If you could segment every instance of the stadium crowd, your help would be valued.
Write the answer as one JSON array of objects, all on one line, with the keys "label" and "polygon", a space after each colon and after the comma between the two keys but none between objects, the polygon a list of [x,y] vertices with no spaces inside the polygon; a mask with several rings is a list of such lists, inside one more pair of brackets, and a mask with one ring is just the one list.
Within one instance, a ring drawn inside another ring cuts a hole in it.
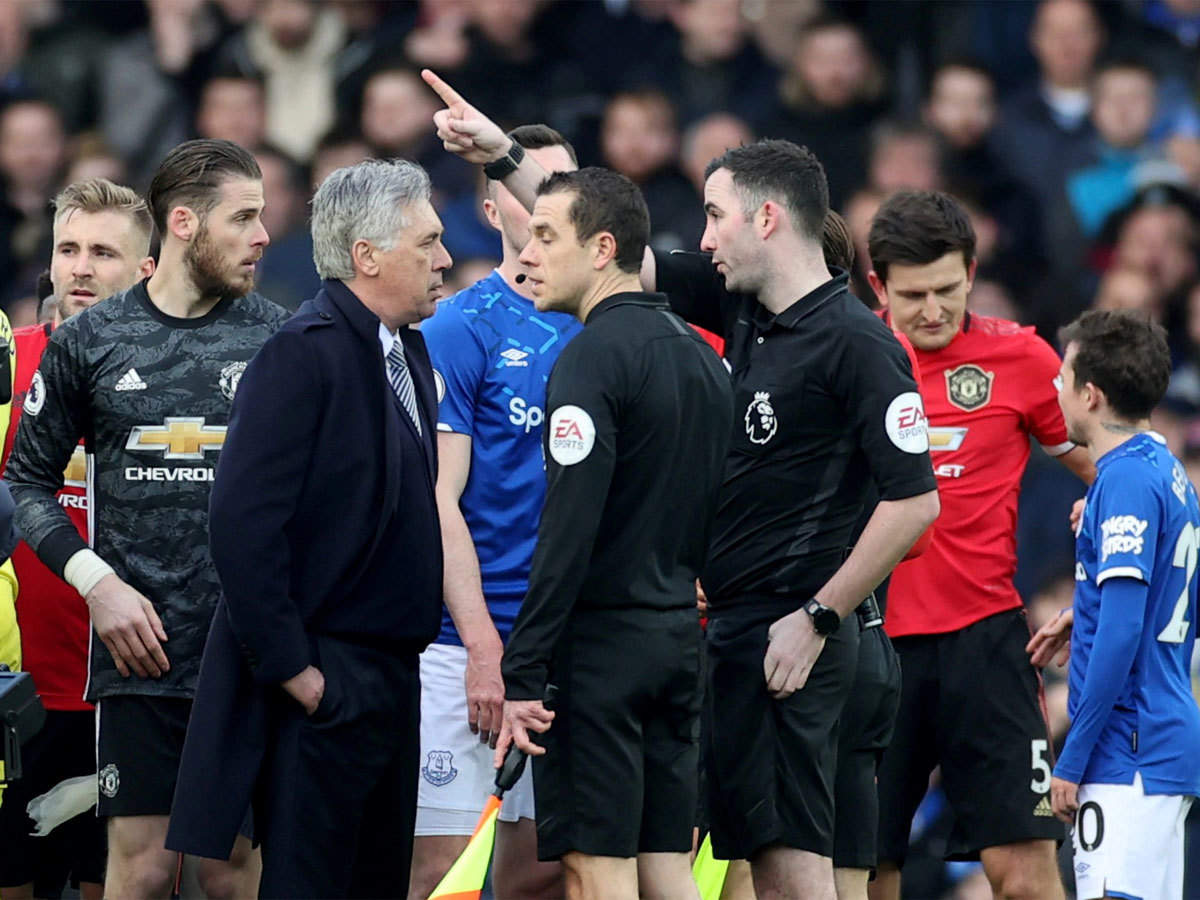
[{"label": "stadium crowd", "polygon": [[[165,154],[190,137],[225,139],[250,150],[263,175],[265,246],[255,289],[292,311],[320,289],[308,220],[311,195],[332,171],[367,159],[404,157],[428,171],[453,266],[446,274],[447,295],[485,278],[503,259],[501,236],[483,215],[490,184],[474,167],[445,151],[431,124],[440,103],[419,72],[432,67],[505,128],[542,121],[568,138],[580,164],[610,167],[640,187],[649,211],[653,251],[696,250],[705,227],[703,194],[709,160],[759,137],[784,138],[809,147],[826,167],[832,208],[843,213],[856,248],[853,293],[874,306],[867,233],[883,201],[898,190],[944,190],[957,198],[971,215],[978,269],[968,309],[1026,324],[1056,347],[1058,330],[1086,309],[1138,309],[1168,329],[1173,366],[1169,389],[1153,421],[1196,484],[1200,477],[1200,3],[1188,0],[495,0],[0,0],[0,305],[16,328],[45,320],[37,280],[50,257],[54,215],[49,202],[67,185],[97,175],[144,192]],[[1082,484],[1035,447],[1021,493],[1016,583],[1035,629],[1072,602],[1075,541],[1065,522]],[[989,896],[977,863],[943,863],[949,820],[936,781],[913,825],[913,851],[905,867],[905,897]],[[1068,728],[1065,669],[1046,669],[1047,702],[1054,739],[1060,746]]]}]

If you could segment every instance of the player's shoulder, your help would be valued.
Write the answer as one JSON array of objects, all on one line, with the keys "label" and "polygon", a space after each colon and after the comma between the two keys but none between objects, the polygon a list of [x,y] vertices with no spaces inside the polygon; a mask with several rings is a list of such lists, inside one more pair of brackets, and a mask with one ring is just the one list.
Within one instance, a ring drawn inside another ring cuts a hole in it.
[{"label": "player's shoulder", "polygon": [[50,322],[45,322],[19,327],[12,332],[14,342],[18,350],[36,347],[44,347],[54,330]]},{"label": "player's shoulder", "polygon": [[1043,338],[1038,335],[1034,326],[1024,325],[1018,322],[997,317],[969,313],[964,324],[964,334],[974,342],[993,348],[997,354],[1014,358],[1033,352],[1047,352],[1054,354],[1054,350]]},{"label": "player's shoulder", "polygon": [[291,311],[255,291],[239,297],[236,303],[244,316],[276,329],[283,325],[292,315]]}]

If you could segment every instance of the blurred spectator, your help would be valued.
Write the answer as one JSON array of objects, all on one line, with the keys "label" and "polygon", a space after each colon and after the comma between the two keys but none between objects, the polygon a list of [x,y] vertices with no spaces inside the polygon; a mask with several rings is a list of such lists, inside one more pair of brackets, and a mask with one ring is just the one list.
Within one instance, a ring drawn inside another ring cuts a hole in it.
[{"label": "blurred spectator", "polygon": [[453,155],[445,152],[431,125],[433,113],[439,108],[435,96],[413,68],[389,67],[379,70],[370,76],[365,85],[361,116],[361,131],[374,156],[381,158],[401,157],[420,163],[430,175],[436,194],[442,198],[458,197],[473,190],[475,175],[474,168]]},{"label": "blurred spectator", "polygon": [[[0,239],[5,239],[5,246],[0,249],[0,264],[8,262],[4,270],[10,283],[5,285],[6,290],[25,294],[33,292],[36,276],[50,250],[51,220],[48,205],[58,186],[66,161],[66,143],[61,119],[55,107],[43,101],[23,100],[8,104],[0,113],[0,177],[3,181],[3,207],[0,211]],[[36,260],[36,268],[29,270]]]},{"label": "blurred spectator", "polygon": [[1174,203],[1149,202],[1131,211],[1122,223],[1113,256],[1115,265],[1141,271],[1149,278],[1164,306],[1169,307],[1182,298],[1187,286],[1197,278],[1197,223],[1185,207]]},{"label": "blurred spectator", "polygon": [[875,294],[867,279],[867,273],[871,268],[868,243],[868,237],[872,220],[886,197],[885,193],[873,187],[863,187],[854,193],[847,202],[844,208],[844,218],[850,231],[855,249],[854,270],[852,274],[853,293],[874,309],[877,304]]},{"label": "blurred spectator", "polygon": [[499,257],[471,257],[461,258],[456,257],[453,266],[444,278],[445,292],[447,296],[451,296],[455,293],[468,287],[488,276],[499,263]]},{"label": "blurred spectator", "polygon": [[71,184],[77,181],[100,177],[105,178],[117,184],[124,184],[128,179],[127,167],[124,161],[104,140],[102,136],[95,132],[86,132],[75,137],[71,143],[67,172],[63,180],[63,184]]},{"label": "blurred spectator", "polygon": [[772,137],[789,139],[808,147],[823,162],[829,183],[831,205],[840,208],[853,188],[862,182],[866,171],[865,149],[867,136],[874,122],[885,110],[883,73],[860,31],[850,23],[821,16],[802,27],[780,89],[781,110],[762,131]]},{"label": "blurred spectator", "polygon": [[1086,166],[1071,172],[1067,179],[1067,193],[1079,224],[1086,235],[1095,236],[1111,213],[1125,205],[1134,196],[1140,172],[1156,161],[1165,165],[1165,156],[1160,148],[1148,140],[1156,106],[1156,77],[1152,67],[1133,59],[1109,61],[1099,68],[1093,80],[1091,119],[1097,135],[1092,148],[1093,160]]},{"label": "blurred spectator", "polygon": [[432,68],[440,73],[452,72],[460,68],[466,60],[469,50],[469,43],[465,32],[470,14],[467,0],[422,0],[420,17],[416,25],[404,39],[404,56],[415,65]]},{"label": "blurred spectator", "polygon": [[716,112],[703,117],[688,127],[683,133],[680,152],[680,168],[691,183],[698,197],[702,197],[707,165],[726,150],[749,144],[755,140],[754,134],[747,123],[735,115],[725,112]]},{"label": "blurred spectator", "polygon": [[334,124],[336,71],[339,55],[346,42],[346,29],[340,14],[314,0],[263,0],[251,22],[221,49],[223,65],[235,66],[244,75],[261,73],[265,87],[266,139],[298,161],[307,162],[318,140]]},{"label": "blurred spectator", "polygon": [[[1200,417],[1200,282],[1191,286],[1188,292],[1183,317],[1183,333],[1177,341],[1179,347],[1163,405],[1169,413],[1181,421],[1194,422]],[[1200,441],[1191,441],[1192,456],[1196,456],[1200,446]]]},{"label": "blurred spectator", "polygon": [[371,146],[355,132],[333,131],[323,137],[316,146],[310,168],[310,193],[315,191],[330,173],[336,169],[354,165],[373,156]]},{"label": "blurred spectator", "polygon": [[1091,74],[1105,39],[1103,26],[1091,4],[1083,0],[1044,0],[1038,6],[1030,33],[1030,44],[1039,66],[1039,79],[1013,96],[1002,108],[1000,120],[991,137],[995,151],[1010,172],[1040,199],[1043,212],[1040,232],[1053,250],[1049,261],[1061,272],[1069,272],[1081,261],[1085,244],[1073,216],[1062,200],[1067,173],[1087,163],[1094,133],[1089,119]]},{"label": "blurred spectator", "polygon": [[791,0],[785,3],[771,2],[767,0],[753,0],[742,4],[742,13],[747,20],[756,44],[768,62],[781,69],[789,67],[796,37],[802,27],[822,14],[822,0]]},{"label": "blurred spectator", "polygon": [[681,121],[687,124],[711,112],[736,109],[740,117],[760,126],[774,109],[772,96],[779,74],[763,57],[753,42],[748,39],[748,25],[742,15],[740,0],[679,0],[669,7],[670,20],[678,32],[650,57],[629,67],[625,83],[634,88],[652,84],[670,96]]},{"label": "blurred spectator", "polygon": [[969,195],[994,218],[1000,229],[998,240],[1003,249],[1021,257],[1029,278],[1011,286],[1022,294],[1030,281],[1038,275],[1047,252],[1040,230],[1040,210],[1035,195],[1017,180],[994,151],[988,140],[997,120],[994,82],[989,72],[970,60],[956,59],[943,64],[934,72],[924,113],[925,121],[938,132],[943,144],[942,171],[952,193]]},{"label": "blurred spectator", "polygon": [[480,169],[477,173],[475,190],[469,194],[464,194],[440,206],[438,211],[443,223],[443,243],[454,261],[452,272],[462,268],[461,261],[484,259],[498,262],[502,255],[501,237],[498,231],[488,223],[484,215],[483,204],[488,199],[486,178]]},{"label": "blurred spectator", "polygon": [[306,214],[307,187],[301,168],[279,149],[268,146],[257,148],[254,154],[262,172],[265,204],[262,215],[262,221],[271,239],[259,266],[258,290],[274,302],[294,310],[305,300],[315,295],[321,284],[312,260],[312,242]]},{"label": "blurred spectator", "polygon": [[264,143],[267,132],[267,116],[263,81],[256,76],[231,73],[216,75],[203,85],[197,110],[195,131],[199,137],[228,140],[252,151]]},{"label": "blurred spectator", "polygon": [[667,96],[655,89],[617,94],[605,109],[601,133],[601,147],[605,164],[640,186],[650,214],[652,246],[658,251],[698,248],[704,225],[703,214],[692,187],[677,166],[680,140],[674,110]]},{"label": "blurred spectator", "polygon": [[942,183],[941,155],[937,134],[924,126],[883,120],[873,127],[870,134],[867,176],[870,185],[886,195],[902,189],[921,190],[935,190],[940,188]]},{"label": "blurred spectator", "polygon": [[967,309],[974,314],[999,318],[1011,321],[1020,321],[1021,313],[1004,284],[998,281],[977,278],[968,297]]},{"label": "blurred spectator", "polygon": [[1162,321],[1162,299],[1158,294],[1150,277],[1142,270],[1128,266],[1116,266],[1108,271],[1101,279],[1093,304],[1096,309],[1140,311],[1157,321]]}]

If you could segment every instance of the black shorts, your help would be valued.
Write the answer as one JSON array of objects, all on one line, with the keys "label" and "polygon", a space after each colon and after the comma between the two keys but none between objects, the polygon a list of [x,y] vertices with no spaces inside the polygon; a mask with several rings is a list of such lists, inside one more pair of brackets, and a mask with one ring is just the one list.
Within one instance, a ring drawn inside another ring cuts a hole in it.
[{"label": "black shorts", "polygon": [[1023,608],[996,614],[952,633],[894,638],[903,673],[901,703],[895,732],[879,771],[880,829],[880,859],[899,864],[905,859],[912,818],[927,789],[930,774],[937,765],[955,819],[946,852],[947,859],[976,859],[983,848],[1038,839],[1063,841],[1064,827],[1051,812],[1048,793],[1054,758],[1046,720],[1040,672],[1032,666],[1024,649],[1030,634]]},{"label": "black shorts", "polygon": [[874,869],[877,862],[878,816],[879,807],[876,779],[879,764],[892,736],[900,703],[901,673],[899,658],[881,626],[861,631],[857,668],[852,690],[843,710],[839,726],[835,803],[836,816],[833,858],[835,867]]},{"label": "black shorts", "polygon": [[116,816],[169,815],[171,808],[192,702],[185,698],[131,695],[102,698],[98,704],[97,766],[99,783],[98,814],[102,817]]},{"label": "black shorts", "polygon": [[694,607],[672,611],[632,610],[576,611],[556,651],[549,680],[558,687],[553,727],[538,740],[548,752],[534,759],[533,774],[537,810],[538,858],[555,860],[568,852],[629,858],[643,852],[688,852],[691,848],[696,803],[700,713],[700,627]]},{"label": "black shorts", "polygon": [[54,829],[48,836],[33,837],[34,824],[26,813],[27,802],[66,779],[95,774],[95,719],[93,711],[70,711],[48,710],[43,728],[22,747],[23,777],[5,787],[0,811],[0,887],[5,888],[34,883],[34,897],[54,899],[60,897],[68,880],[76,888],[80,882],[103,883],[106,859],[105,823],[90,809]]},{"label": "black shorts", "polygon": [[832,857],[834,841],[834,780],[836,765],[837,724],[854,679],[859,647],[858,618],[847,616],[839,630],[828,639],[803,688],[784,700],[773,700],[767,691],[763,667],[770,623],[726,615],[710,621],[708,628],[709,683],[704,705],[708,731],[706,762],[714,854],[721,859],[749,858],[774,843]]}]

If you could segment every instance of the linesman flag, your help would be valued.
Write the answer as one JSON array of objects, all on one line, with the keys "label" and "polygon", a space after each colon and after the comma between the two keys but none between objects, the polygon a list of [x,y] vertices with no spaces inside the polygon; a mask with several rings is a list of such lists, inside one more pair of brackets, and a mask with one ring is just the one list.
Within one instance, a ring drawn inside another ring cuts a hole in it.
[{"label": "linesman flag", "polygon": [[[474,832],[466,848],[431,894],[428,900],[480,900],[493,851],[497,818],[504,794],[516,784],[524,770],[528,756],[513,743],[507,751],[504,762],[495,777],[495,786],[488,798]],[[547,685],[543,702],[546,709],[551,709],[557,692],[555,685]]]},{"label": "linesman flag", "polygon": [[719,900],[723,889],[729,864],[728,860],[719,860],[714,858],[711,842],[711,835],[706,834],[694,861],[693,870],[693,877],[697,885],[701,900]]}]

